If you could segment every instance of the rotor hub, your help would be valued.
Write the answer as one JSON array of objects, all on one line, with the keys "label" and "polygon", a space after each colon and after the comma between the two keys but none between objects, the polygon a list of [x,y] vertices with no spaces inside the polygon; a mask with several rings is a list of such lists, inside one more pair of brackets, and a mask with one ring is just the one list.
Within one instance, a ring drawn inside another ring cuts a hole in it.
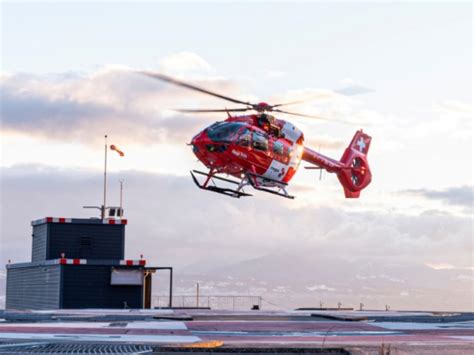
[{"label": "rotor hub", "polygon": [[254,106],[254,109],[259,112],[270,111],[272,110],[272,106],[267,103],[263,102],[260,102]]}]

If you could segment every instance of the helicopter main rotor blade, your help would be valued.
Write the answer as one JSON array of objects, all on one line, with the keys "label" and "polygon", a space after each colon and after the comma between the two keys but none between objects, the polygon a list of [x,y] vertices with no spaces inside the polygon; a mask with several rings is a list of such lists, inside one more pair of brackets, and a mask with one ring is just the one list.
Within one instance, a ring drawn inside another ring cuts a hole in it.
[{"label": "helicopter main rotor blade", "polygon": [[194,85],[192,85],[165,75],[157,73],[145,71],[141,71],[140,73],[149,77],[170,83],[196,91],[210,95],[216,97],[232,102],[249,106],[253,106],[251,103],[242,101],[210,91],[199,87]]},{"label": "helicopter main rotor blade", "polygon": [[306,102],[311,101],[315,99],[330,96],[326,93],[322,94],[319,94],[307,97],[302,99],[284,103],[273,105],[272,104],[272,108],[284,106],[297,104]]},{"label": "helicopter main rotor blade", "polygon": [[234,109],[174,109],[174,111],[186,113],[203,113],[222,112],[242,112],[250,110],[252,110],[252,108],[238,108]]},{"label": "helicopter main rotor blade", "polygon": [[352,125],[353,123],[346,121],[335,119],[328,118],[316,115],[310,115],[298,113],[291,112],[285,111],[278,109],[274,109],[273,111],[287,114],[295,116],[299,116],[302,117],[319,119],[328,121],[332,121],[341,123],[348,124]]}]

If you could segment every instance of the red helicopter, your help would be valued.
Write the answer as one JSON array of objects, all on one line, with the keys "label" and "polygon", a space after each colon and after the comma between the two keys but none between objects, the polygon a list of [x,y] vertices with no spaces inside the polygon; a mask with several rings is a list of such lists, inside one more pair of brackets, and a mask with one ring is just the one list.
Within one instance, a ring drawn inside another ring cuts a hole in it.
[{"label": "red helicopter", "polygon": [[[295,113],[281,110],[278,107],[302,102],[298,101],[281,104],[271,105],[264,102],[254,104],[229,97],[184,82],[162,74],[151,72],[140,72],[146,76],[246,106],[242,108],[224,109],[180,109],[179,112],[194,113],[226,112],[228,116],[226,120],[214,123],[193,137],[190,144],[195,155],[209,170],[208,172],[190,171],[193,180],[199,188],[237,198],[252,195],[245,192],[244,187],[249,186],[255,189],[291,199],[295,198],[287,192],[288,184],[296,172],[302,160],[314,165],[306,169],[320,169],[336,174],[343,187],[346,198],[358,198],[361,190],[371,183],[371,172],[366,158],[372,138],[361,130],[357,131],[349,145],[345,150],[340,160],[332,159],[304,146],[304,133],[289,122],[275,117],[269,113],[275,112],[298,116],[324,119],[321,117]],[[253,114],[238,116],[232,116],[230,112],[244,112],[247,111],[257,111]],[[195,175],[205,175],[205,180],[201,183]],[[224,178],[222,174],[234,177],[235,179]]]}]

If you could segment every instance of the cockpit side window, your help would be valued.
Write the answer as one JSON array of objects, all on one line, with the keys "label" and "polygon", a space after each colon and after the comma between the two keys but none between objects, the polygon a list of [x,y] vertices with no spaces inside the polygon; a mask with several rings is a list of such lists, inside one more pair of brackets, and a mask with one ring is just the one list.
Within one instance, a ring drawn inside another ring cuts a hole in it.
[{"label": "cockpit side window", "polygon": [[268,140],[266,136],[265,136],[261,133],[257,132],[253,132],[252,139],[252,144],[253,148],[258,149],[256,150],[267,151],[268,149]]},{"label": "cockpit side window", "polygon": [[207,134],[210,139],[215,142],[227,142],[229,143],[236,140],[238,131],[242,127],[242,123],[232,122],[234,123],[224,122],[220,122],[212,126],[207,130]]},{"label": "cockpit side window", "polygon": [[249,129],[247,128],[245,128],[240,135],[237,141],[237,145],[245,147],[249,147],[250,145],[251,137],[251,133]]}]

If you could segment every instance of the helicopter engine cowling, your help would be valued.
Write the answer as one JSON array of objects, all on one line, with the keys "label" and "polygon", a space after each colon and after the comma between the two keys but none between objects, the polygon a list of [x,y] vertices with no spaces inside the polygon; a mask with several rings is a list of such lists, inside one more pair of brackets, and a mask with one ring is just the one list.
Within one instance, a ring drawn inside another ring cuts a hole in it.
[{"label": "helicopter engine cowling", "polygon": [[297,143],[302,143],[304,138],[303,133],[302,131],[295,126],[289,122],[285,121],[281,122],[283,123],[281,129],[281,133],[285,138],[286,139],[294,143],[299,142]]}]

